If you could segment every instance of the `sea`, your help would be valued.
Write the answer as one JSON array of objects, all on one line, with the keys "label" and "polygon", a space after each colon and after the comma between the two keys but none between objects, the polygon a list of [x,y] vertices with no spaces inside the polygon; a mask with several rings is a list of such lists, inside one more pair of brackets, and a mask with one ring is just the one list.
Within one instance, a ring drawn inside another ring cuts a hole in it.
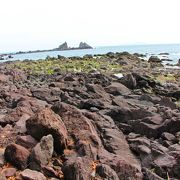
[{"label": "sea", "polygon": [[[87,54],[95,55],[96,54],[105,54],[109,52],[122,52],[137,53],[144,54],[146,59],[153,55],[157,56],[161,59],[168,59],[172,61],[167,61],[167,63],[174,64],[176,64],[180,58],[180,44],[164,44],[154,45],[150,44],[152,45],[129,45],[113,46],[109,46],[95,47],[92,49],[73,50],[59,51],[42,52],[25,54],[21,54],[13,55],[13,58],[4,60],[6,61],[23,60],[33,60],[46,59],[47,56],[53,57],[57,57],[59,55],[67,57],[78,56],[82,57],[83,56]],[[162,54],[162,53],[166,53],[167,54]]]}]

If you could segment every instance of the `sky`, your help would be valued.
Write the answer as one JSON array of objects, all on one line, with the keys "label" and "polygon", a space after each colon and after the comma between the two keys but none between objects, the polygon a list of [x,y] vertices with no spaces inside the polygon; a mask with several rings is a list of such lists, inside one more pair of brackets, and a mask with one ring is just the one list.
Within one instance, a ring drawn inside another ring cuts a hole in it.
[{"label": "sky", "polygon": [[125,45],[130,44],[157,44],[180,43],[180,25],[179,21],[180,13],[179,9],[180,5],[180,0],[0,0],[0,24],[0,52],[13,52],[23,50],[51,49],[57,47],[66,40],[69,46],[78,46],[80,41],[84,41],[93,46]]}]

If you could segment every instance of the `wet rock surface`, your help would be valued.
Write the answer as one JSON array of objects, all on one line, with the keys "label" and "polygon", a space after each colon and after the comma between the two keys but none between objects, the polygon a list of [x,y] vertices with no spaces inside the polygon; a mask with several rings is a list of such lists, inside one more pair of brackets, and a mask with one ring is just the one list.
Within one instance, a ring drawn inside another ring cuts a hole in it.
[{"label": "wet rock surface", "polygon": [[[179,72],[172,72],[177,81],[164,83],[156,80],[163,77],[159,73],[156,79],[152,78],[158,71],[151,66],[161,62],[153,56],[148,62],[140,60],[137,55],[132,55],[125,52],[123,53],[109,53],[99,58],[98,67],[102,68],[87,72],[61,72],[57,69],[52,73],[46,74],[42,73],[38,74],[30,73],[31,69],[25,68],[31,66],[35,62],[21,62],[21,66],[25,66],[23,70],[18,65],[19,62],[5,63],[0,65],[0,172],[0,179],[13,178],[19,179],[40,180],[50,179],[81,180],[96,179],[94,180],[108,179],[117,180],[168,179],[180,179],[180,118],[179,99],[180,85],[178,81]],[[95,58],[89,55],[85,57],[85,63],[82,57],[78,61],[83,69],[86,64],[89,68],[94,65],[88,61]],[[121,66],[120,72],[124,77],[118,78],[106,70],[110,67],[116,68],[117,66]],[[64,61],[76,63],[76,57]],[[47,60],[47,65],[54,63],[54,61],[61,62],[55,58],[52,62]],[[112,66],[107,66],[107,62]],[[38,65],[39,61],[34,64]],[[164,70],[162,73],[167,74]]]}]

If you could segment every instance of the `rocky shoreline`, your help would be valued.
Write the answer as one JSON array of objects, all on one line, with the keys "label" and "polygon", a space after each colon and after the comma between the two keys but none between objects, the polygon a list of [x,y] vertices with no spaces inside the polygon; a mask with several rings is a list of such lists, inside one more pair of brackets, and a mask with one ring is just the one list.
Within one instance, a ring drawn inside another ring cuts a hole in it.
[{"label": "rocky shoreline", "polygon": [[165,69],[161,63],[151,59],[149,62],[140,59],[138,54],[133,55],[126,52],[121,53],[108,53],[104,55],[65,58],[61,56],[40,61],[21,61],[1,63],[0,66],[0,140],[0,180],[12,180],[16,179],[23,180],[54,180],[58,179],[73,180],[100,180],[104,179],[113,180],[158,180],[169,179],[176,180],[180,179],[180,73],[178,69]]}]

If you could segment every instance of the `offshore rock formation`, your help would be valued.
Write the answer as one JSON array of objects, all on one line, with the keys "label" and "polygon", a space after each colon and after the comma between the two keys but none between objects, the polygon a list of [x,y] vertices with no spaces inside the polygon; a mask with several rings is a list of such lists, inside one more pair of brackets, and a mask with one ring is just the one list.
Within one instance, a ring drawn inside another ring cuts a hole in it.
[{"label": "offshore rock formation", "polygon": [[23,52],[25,51],[21,51],[14,53],[4,54],[0,54],[0,61],[3,60],[7,60],[13,58],[13,55],[19,54],[23,54],[36,53],[44,52],[57,51],[73,50],[80,49],[93,49],[93,47],[92,47],[86,43],[84,42],[80,42],[79,46],[77,47],[68,47],[68,46],[67,42],[62,43],[64,44],[59,45],[59,47],[57,48],[46,50],[41,50],[27,51]]},{"label": "offshore rock formation", "polygon": [[84,42],[80,42],[79,47],[79,49],[92,49],[92,47],[86,43]]},{"label": "offshore rock formation", "polygon": [[61,50],[67,50],[69,48],[67,44],[67,42],[66,42],[62,44],[56,49]]},{"label": "offshore rock formation", "polygon": [[68,46],[67,42],[65,42],[62,44],[57,48],[56,48],[52,50],[59,51],[68,50],[83,49],[92,49],[92,47],[86,43],[84,42],[80,42],[79,47],[68,47]]}]

